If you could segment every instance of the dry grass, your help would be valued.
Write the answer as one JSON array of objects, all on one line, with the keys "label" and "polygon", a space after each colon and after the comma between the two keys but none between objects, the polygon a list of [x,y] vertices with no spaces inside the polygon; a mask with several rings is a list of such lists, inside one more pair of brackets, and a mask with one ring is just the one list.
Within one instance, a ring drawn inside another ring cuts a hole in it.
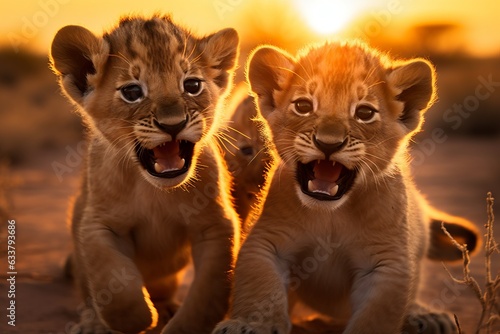
[{"label": "dry grass", "polygon": [[[499,247],[494,237],[494,214],[493,209],[494,199],[489,191],[487,195],[487,212],[488,218],[485,227],[486,231],[485,238],[485,281],[483,289],[472,275],[469,268],[470,260],[469,252],[466,244],[462,245],[457,242],[448,232],[442,223],[442,229],[446,235],[450,238],[455,246],[462,252],[463,262],[463,278],[459,279],[455,277],[445,268],[454,282],[468,286],[473,291],[483,309],[475,331],[476,334],[483,333],[489,334],[493,333],[493,325],[500,321],[500,270],[493,279],[491,271],[491,264],[494,256],[500,253]],[[459,321],[455,314],[455,319],[459,332],[462,333]]]}]

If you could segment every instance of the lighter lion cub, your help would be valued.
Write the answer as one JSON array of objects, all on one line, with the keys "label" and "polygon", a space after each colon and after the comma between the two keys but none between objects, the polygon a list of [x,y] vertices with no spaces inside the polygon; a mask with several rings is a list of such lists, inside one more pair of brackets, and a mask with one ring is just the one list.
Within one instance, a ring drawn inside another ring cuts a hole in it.
[{"label": "lighter lion cub", "polygon": [[[235,271],[234,298],[230,320],[220,323],[214,333],[237,334],[282,334],[290,332],[288,293],[315,310],[341,323],[345,333],[399,333],[403,331],[429,333],[453,333],[456,327],[446,314],[434,314],[417,304],[416,297],[421,259],[427,255],[440,258],[439,241],[429,249],[429,219],[426,204],[416,189],[409,174],[407,146],[412,135],[420,129],[423,114],[435,98],[435,73],[431,64],[421,58],[398,63],[359,43],[331,43],[307,50],[296,58],[277,48],[266,46],[258,48],[252,55],[247,68],[249,82],[258,102],[260,112],[268,123],[272,140],[278,154],[262,213],[240,251]],[[456,228],[475,246],[477,237],[467,224]],[[446,253],[442,256],[457,259],[456,252]]]},{"label": "lighter lion cub", "polygon": [[[217,128],[217,106],[230,85],[238,51],[238,36],[234,29],[226,29],[200,39],[176,25],[167,17],[155,16],[151,18],[130,17],[122,19],[118,27],[100,37],[80,26],[68,26],[61,29],[54,38],[51,53],[54,69],[59,74],[63,90],[79,107],[89,130],[89,149],[82,188],[74,208],[72,224],[75,268],[87,309],[82,312],[80,324],[72,330],[83,333],[104,333],[110,329],[126,333],[138,333],[155,326],[159,316],[163,323],[172,316],[162,333],[208,333],[227,312],[232,264],[239,239],[238,220],[228,197],[227,174],[212,134]],[[176,275],[189,261],[191,253],[194,261],[195,277],[184,303],[178,310],[173,300],[177,285]]]}]

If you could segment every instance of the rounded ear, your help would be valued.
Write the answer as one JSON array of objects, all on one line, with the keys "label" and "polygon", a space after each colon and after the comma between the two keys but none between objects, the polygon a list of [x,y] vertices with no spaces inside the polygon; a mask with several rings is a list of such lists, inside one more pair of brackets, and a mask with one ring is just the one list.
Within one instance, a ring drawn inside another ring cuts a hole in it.
[{"label": "rounded ear", "polygon": [[399,119],[410,132],[417,130],[422,122],[422,114],[431,106],[435,99],[436,88],[435,87],[435,70],[433,66],[429,61],[422,59],[416,59],[403,63],[390,69],[387,77],[389,85],[396,91],[396,99],[404,104],[402,113],[399,115]]},{"label": "rounded ear", "polygon": [[107,60],[109,52],[109,45],[101,38],[96,37],[92,32],[80,26],[66,26],[58,31],[52,43],[51,50],[51,60],[52,66],[56,74],[60,76],[61,84],[68,95],[76,102],[81,104],[83,97],[88,91],[90,86],[89,79],[101,70]]},{"label": "rounded ear", "polygon": [[239,37],[237,31],[231,28],[226,28],[206,37],[201,40],[200,47],[200,51],[207,59],[209,67],[217,72],[213,75],[215,83],[223,90],[227,88],[231,77],[230,73],[235,67],[237,61],[239,48]]},{"label": "rounded ear", "polygon": [[251,90],[257,95],[260,111],[265,118],[276,108],[275,93],[282,90],[287,81],[291,78],[296,62],[294,58],[284,50],[271,46],[262,46],[253,51],[249,58],[247,66],[247,80],[250,85]]}]

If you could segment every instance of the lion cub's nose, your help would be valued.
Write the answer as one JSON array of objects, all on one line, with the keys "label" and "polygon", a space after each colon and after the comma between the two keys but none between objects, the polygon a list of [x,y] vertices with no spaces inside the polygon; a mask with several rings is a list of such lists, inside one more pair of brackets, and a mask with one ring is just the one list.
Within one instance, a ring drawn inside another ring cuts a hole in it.
[{"label": "lion cub's nose", "polygon": [[320,136],[313,135],[313,141],[316,147],[325,154],[325,159],[328,160],[330,155],[342,149],[346,145],[348,141],[347,137],[341,139],[337,137],[330,137],[330,136],[323,138]]},{"label": "lion cub's nose", "polygon": [[183,130],[187,123],[188,119],[183,107],[178,103],[169,103],[171,104],[164,105],[156,111],[156,116],[154,122],[155,126],[161,130],[172,136],[172,141]]},{"label": "lion cub's nose", "polygon": [[184,120],[178,123],[174,124],[170,124],[163,122],[154,121],[155,124],[158,128],[172,136],[173,140],[185,126],[187,122],[187,118],[184,119]]}]

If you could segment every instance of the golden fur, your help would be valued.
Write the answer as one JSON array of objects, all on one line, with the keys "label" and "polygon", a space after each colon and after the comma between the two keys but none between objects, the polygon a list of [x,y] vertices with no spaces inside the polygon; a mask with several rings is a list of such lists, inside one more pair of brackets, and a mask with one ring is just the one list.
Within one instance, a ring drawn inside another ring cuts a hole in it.
[{"label": "golden fur", "polygon": [[[438,259],[442,252],[450,259],[458,259],[447,241],[437,238],[429,251],[429,213],[426,203],[414,185],[408,168],[407,145],[412,135],[420,129],[423,114],[435,99],[435,74],[433,66],[427,60],[394,61],[360,43],[353,42],[343,43],[332,42],[307,49],[296,58],[277,48],[269,46],[258,47],[250,57],[247,69],[248,80],[258,102],[260,112],[269,125],[267,134],[275,148],[275,159],[262,212],[240,251],[235,271],[235,282],[231,319],[220,323],[213,333],[238,334],[251,332],[255,334],[283,334],[291,331],[288,302],[296,300],[343,325],[345,333],[402,333],[416,333],[420,323],[424,333],[454,333],[455,327],[447,314],[434,314],[419,305],[416,300],[421,259],[428,253]],[[474,249],[478,238],[471,224],[451,223]]]},{"label": "golden fur", "polygon": [[[238,51],[238,34],[232,29],[226,29],[202,38],[197,38],[165,17],[154,16],[150,18],[130,17],[122,19],[117,27],[100,37],[80,26],[68,26],[61,29],[54,38],[51,51],[53,67],[65,92],[77,105],[88,127],[89,147],[81,190],[73,210],[74,267],[86,305],[77,329],[84,333],[103,332],[110,329],[126,333],[136,333],[155,326],[160,315],[160,323],[169,322],[161,333],[208,333],[227,311],[233,260],[239,241],[238,219],[231,207],[229,195],[229,178],[212,134],[218,129],[217,110],[230,85]],[[186,299],[178,310],[173,298],[177,287],[177,274],[190,260],[192,254],[196,274]]]}]

